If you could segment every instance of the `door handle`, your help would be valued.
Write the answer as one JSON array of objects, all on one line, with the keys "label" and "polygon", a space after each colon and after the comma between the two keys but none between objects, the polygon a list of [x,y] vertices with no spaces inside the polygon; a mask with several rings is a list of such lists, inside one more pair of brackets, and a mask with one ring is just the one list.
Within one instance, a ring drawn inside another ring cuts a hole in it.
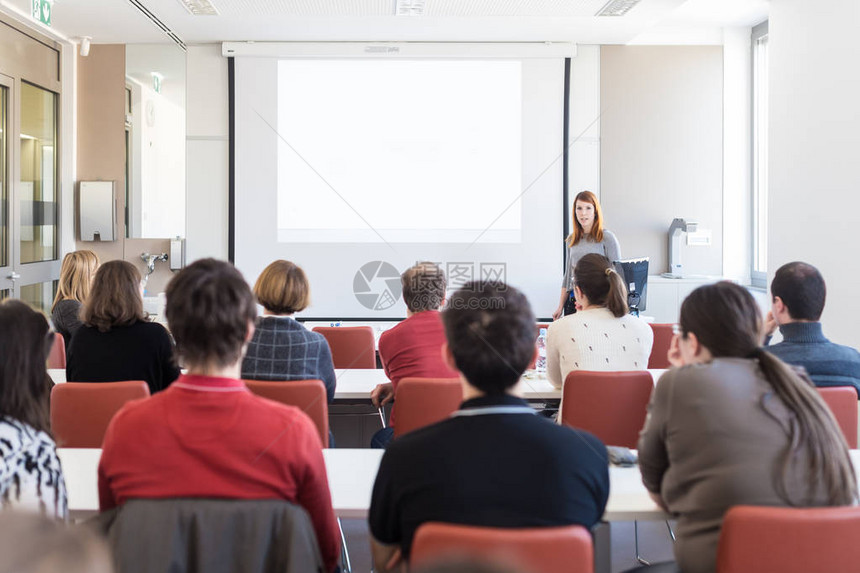
[{"label": "door handle", "polygon": [[13,272],[6,277],[13,282],[21,278],[21,275],[13,271]]}]

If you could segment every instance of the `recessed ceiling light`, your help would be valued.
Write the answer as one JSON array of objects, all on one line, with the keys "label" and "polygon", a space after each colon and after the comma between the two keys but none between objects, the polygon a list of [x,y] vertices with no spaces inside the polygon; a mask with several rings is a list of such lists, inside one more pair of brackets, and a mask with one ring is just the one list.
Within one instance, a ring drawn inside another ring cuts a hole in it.
[{"label": "recessed ceiling light", "polygon": [[396,0],[396,16],[424,16],[425,0]]},{"label": "recessed ceiling light", "polygon": [[179,0],[180,4],[182,4],[189,13],[196,16],[215,16],[219,14],[217,8],[208,0]]},{"label": "recessed ceiling light", "polygon": [[641,1],[639,0],[610,0],[594,15],[600,17],[607,16],[612,17],[623,16],[631,9]]}]

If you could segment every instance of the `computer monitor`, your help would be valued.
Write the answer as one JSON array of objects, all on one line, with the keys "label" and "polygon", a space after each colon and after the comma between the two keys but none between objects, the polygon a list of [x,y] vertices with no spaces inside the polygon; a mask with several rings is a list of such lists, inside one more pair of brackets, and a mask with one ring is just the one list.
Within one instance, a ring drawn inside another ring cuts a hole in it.
[{"label": "computer monitor", "polygon": [[628,304],[631,314],[637,315],[646,308],[647,284],[649,264],[649,257],[643,258],[612,261],[617,271],[623,277],[628,289]]}]

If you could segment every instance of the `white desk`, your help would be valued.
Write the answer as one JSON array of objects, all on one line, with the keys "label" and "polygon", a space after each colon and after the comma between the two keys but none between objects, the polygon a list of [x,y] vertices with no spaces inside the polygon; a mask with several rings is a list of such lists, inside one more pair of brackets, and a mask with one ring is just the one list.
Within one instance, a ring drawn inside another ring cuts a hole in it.
[{"label": "white desk", "polygon": [[[369,400],[370,392],[379,384],[387,383],[388,379],[382,369],[335,369],[337,382],[335,396],[335,400]],[[523,377],[519,384],[518,392],[524,398],[531,401],[548,400],[559,400],[561,396],[561,391],[553,387],[545,377]],[[64,369],[49,369],[48,372],[55,384],[66,383],[66,373]],[[665,370],[654,369],[649,371],[653,376],[655,384]]]},{"label": "white desk", "polygon": [[[374,480],[383,454],[383,450],[363,449],[325,449],[324,454],[334,510],[338,517],[363,519],[367,517]],[[70,515],[74,520],[89,517],[98,513],[97,469],[101,449],[58,448],[58,452],[63,468],[68,495]],[[626,468],[610,467],[611,489],[604,520],[608,521],[647,520],[660,520],[668,518],[650,498],[641,482],[638,467]]]}]

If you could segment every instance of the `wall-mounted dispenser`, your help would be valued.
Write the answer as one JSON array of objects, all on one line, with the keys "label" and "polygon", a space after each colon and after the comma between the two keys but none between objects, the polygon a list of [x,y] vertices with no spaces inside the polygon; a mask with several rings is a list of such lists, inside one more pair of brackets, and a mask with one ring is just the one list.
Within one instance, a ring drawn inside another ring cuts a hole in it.
[{"label": "wall-mounted dispenser", "polygon": [[81,241],[114,241],[116,237],[116,219],[114,181],[80,181],[79,186],[78,224]]}]

